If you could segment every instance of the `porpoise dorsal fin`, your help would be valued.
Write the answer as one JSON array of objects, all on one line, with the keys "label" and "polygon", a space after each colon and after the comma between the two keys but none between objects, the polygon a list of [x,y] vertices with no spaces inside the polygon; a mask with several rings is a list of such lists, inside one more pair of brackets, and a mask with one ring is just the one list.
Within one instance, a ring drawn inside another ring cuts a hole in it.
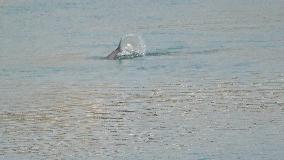
[{"label": "porpoise dorsal fin", "polygon": [[118,53],[122,51],[121,48],[121,43],[122,39],[121,38],[118,46],[112,53],[111,53],[105,58],[113,60],[118,58],[117,57]]},{"label": "porpoise dorsal fin", "polygon": [[118,49],[121,50],[121,45],[122,39],[121,37],[118,47]]}]

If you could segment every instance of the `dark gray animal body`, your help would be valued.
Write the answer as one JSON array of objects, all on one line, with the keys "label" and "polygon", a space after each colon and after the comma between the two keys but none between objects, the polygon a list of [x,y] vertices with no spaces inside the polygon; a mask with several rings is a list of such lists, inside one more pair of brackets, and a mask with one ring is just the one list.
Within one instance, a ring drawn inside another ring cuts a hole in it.
[{"label": "dark gray animal body", "polygon": [[119,44],[117,48],[118,49],[116,49],[107,56],[106,58],[110,60],[114,60],[118,58],[118,55],[121,51],[122,53],[121,45],[121,41],[123,40],[120,40]]}]

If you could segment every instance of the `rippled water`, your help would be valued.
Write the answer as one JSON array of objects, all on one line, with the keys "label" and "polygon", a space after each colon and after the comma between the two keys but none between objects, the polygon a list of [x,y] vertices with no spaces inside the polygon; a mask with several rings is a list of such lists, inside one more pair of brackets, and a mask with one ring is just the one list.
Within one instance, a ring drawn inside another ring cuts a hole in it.
[{"label": "rippled water", "polygon": [[[225,0],[175,0],[160,0],[156,1],[144,0],[106,1],[44,0],[0,0],[0,159],[148,159],[257,159],[282,159],[284,155],[284,33],[284,3],[280,0]],[[115,49],[120,38],[127,33],[136,33],[143,37],[147,46],[147,56],[117,61],[103,59]]]}]

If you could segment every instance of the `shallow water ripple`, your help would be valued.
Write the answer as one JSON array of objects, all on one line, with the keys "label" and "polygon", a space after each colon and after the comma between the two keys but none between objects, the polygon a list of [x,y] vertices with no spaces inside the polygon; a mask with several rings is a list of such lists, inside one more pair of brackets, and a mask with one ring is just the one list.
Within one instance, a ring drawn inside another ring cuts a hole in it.
[{"label": "shallow water ripple", "polygon": [[[248,153],[252,155],[245,155],[263,159],[267,159],[266,155],[271,155],[271,150],[263,150],[266,146],[276,142],[273,140],[282,141],[284,104],[284,81],[280,80],[246,83],[240,83],[238,77],[225,81],[217,79],[208,78],[199,83],[186,82],[186,81],[157,83],[147,86],[94,86],[88,89],[80,87],[63,88],[62,90],[40,90],[30,99],[51,99],[50,104],[36,104],[39,108],[34,110],[12,111],[1,111],[1,157],[22,156],[28,158],[42,157],[47,158],[80,158],[87,159],[91,157],[112,158],[133,158],[138,155],[161,158],[166,154],[160,151],[177,152],[172,157],[224,157],[228,148],[235,151],[234,155],[231,155],[234,159]],[[282,153],[281,143],[276,143],[272,153],[278,155]],[[34,105],[28,103],[25,105]]]}]

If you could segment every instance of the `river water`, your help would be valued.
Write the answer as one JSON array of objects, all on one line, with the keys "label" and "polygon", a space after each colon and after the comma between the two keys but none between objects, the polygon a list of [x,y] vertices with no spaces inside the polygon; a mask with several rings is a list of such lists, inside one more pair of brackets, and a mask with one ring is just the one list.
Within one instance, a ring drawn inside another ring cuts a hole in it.
[{"label": "river water", "polygon": [[[185,159],[207,160],[264,159],[283,159],[284,153],[284,1],[280,0],[159,0],[155,1],[145,0],[110,0],[106,1],[88,0],[83,1],[71,0],[0,0],[0,159],[12,160],[20,159]],[[117,47],[120,37],[130,33],[138,34],[143,38],[147,46],[147,56],[121,60],[107,60],[103,58]]]}]

